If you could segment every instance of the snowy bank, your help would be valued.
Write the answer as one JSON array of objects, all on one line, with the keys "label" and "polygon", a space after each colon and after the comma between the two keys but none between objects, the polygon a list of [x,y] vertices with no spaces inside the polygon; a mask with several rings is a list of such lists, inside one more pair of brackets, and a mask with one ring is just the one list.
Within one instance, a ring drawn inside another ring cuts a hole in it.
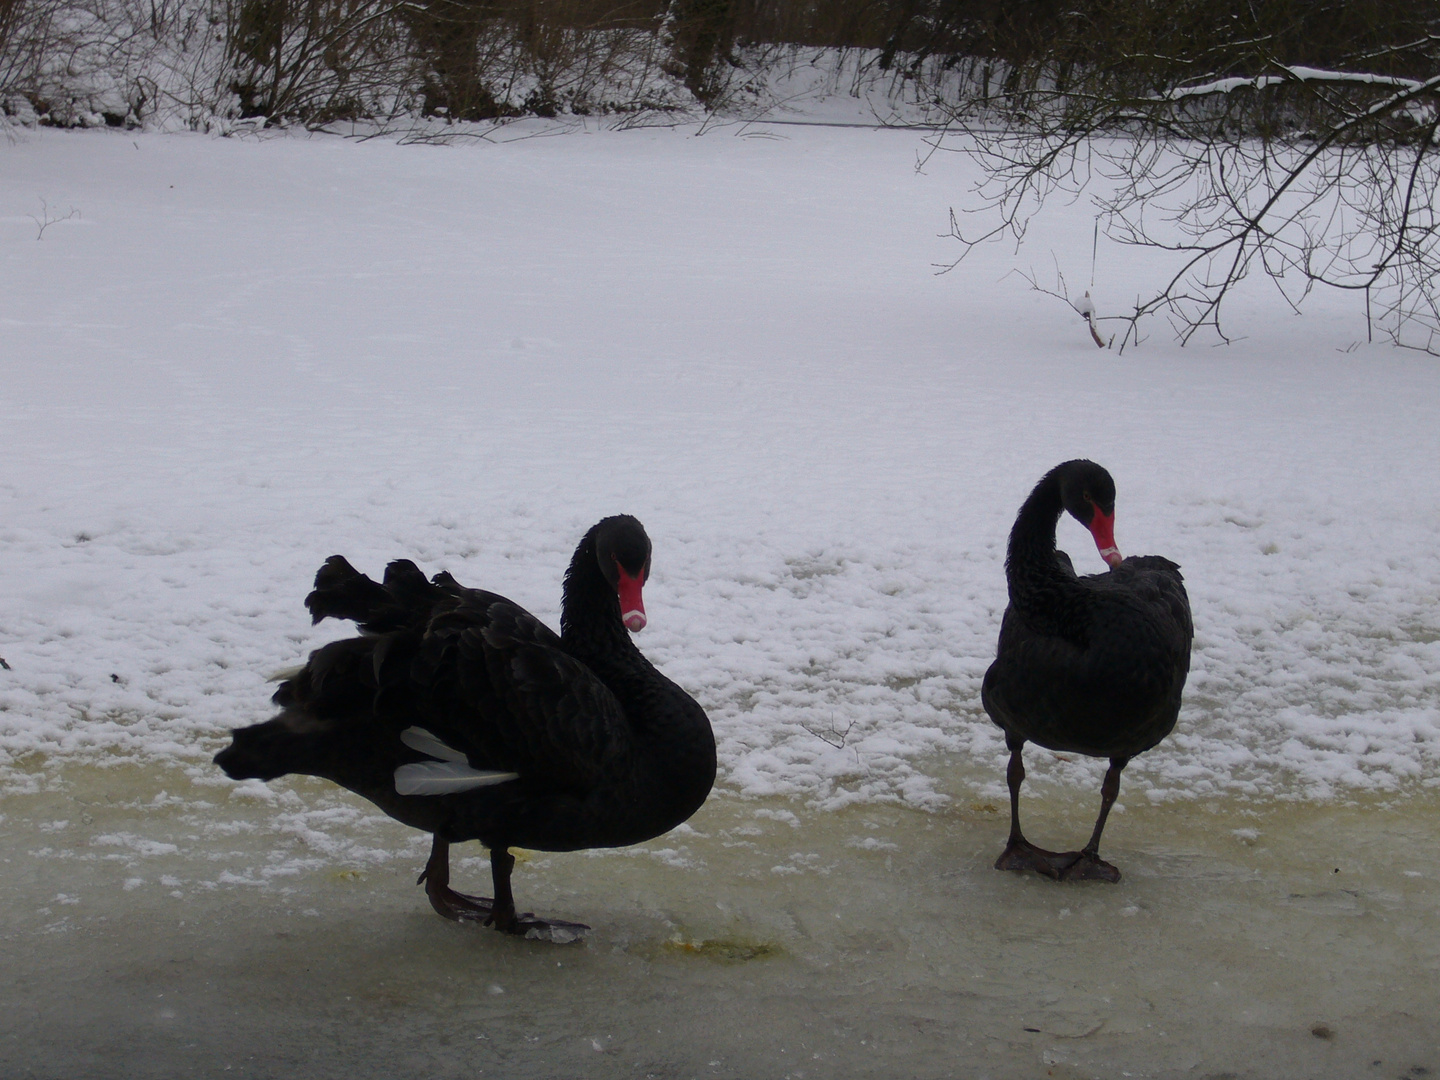
[{"label": "snowy bank", "polygon": [[[321,560],[338,551],[372,574],[397,555],[508,595],[555,624],[562,570],[581,531],[608,512],[638,514],[656,543],[645,652],[706,705],[719,733],[723,789],[832,805],[884,799],[930,808],[957,794],[993,799],[1001,790],[1002,743],[977,695],[1004,608],[1003,548],[1015,508],[1047,467],[1078,454],[1104,462],[1118,481],[1117,539],[1126,554],[1163,553],[1183,565],[1198,627],[1193,672],[1177,733],[1126,771],[1127,796],[1345,799],[1411,793],[1440,784],[1439,368],[1432,358],[1362,345],[1358,314],[1323,296],[1298,320],[1259,286],[1236,305],[1237,345],[1183,350],[1159,337],[1122,356],[1096,350],[1074,313],[1004,275],[1048,253],[987,248],[944,277],[946,212],[973,179],[957,155],[916,168],[916,133],[754,125],[571,133],[518,124],[501,140],[439,149],[318,137],[229,140],[170,135],[24,133],[0,155],[0,546],[0,787],[21,791],[62,779],[67,763],[175,764],[204,777],[227,729],[267,715],[268,677],[344,627],[310,628],[301,601]],[[1153,270],[1153,256],[1102,247],[1094,293],[1119,308]],[[1091,218],[1079,207],[1053,208],[1047,242],[1074,278],[1090,265]],[[1035,778],[1097,778],[1098,764],[1035,753]],[[1060,537],[1083,571],[1102,568],[1084,532],[1069,522]],[[77,214],[37,232],[40,203]]]}]

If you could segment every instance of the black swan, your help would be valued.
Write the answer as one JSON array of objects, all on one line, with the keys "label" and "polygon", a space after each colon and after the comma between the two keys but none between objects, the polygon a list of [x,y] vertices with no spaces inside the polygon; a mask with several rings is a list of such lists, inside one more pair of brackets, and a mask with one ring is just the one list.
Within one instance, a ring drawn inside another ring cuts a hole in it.
[{"label": "black swan", "polygon": [[[550,851],[630,845],[658,836],[688,819],[704,802],[715,780],[716,748],[707,716],[697,702],[648,662],[629,638],[646,623],[641,590],[650,572],[651,542],[636,518],[618,515],[600,521],[582,539],[565,574],[560,636],[502,595],[462,587],[444,571],[429,581],[408,559],[391,562],[378,585],[337,555],[326,560],[305,603],[316,622],[328,616],[356,621],[363,634],[320,647],[273,695],[282,712],[267,722],[233,731],[233,742],[214,759],[231,778],[268,780],[290,772],[323,777],[363,796],[391,816],[435,837],[421,881],[436,912],[449,919],[478,921],[510,933],[569,941],[589,927],[516,913],[510,881],[514,846]],[[463,895],[449,889],[449,844],[474,839],[490,850],[494,900]]]},{"label": "black swan", "polygon": [[[1194,626],[1178,565],[1159,556],[1121,558],[1113,537],[1115,485],[1108,471],[1089,460],[1072,460],[1055,467],[1039,482],[1021,508],[1011,533],[1006,562],[1009,602],[1003,617],[996,658],[982,681],[984,710],[1006,734],[1011,821],[1008,845],[995,864],[998,870],[1034,870],[1053,879],[1119,881],[1120,870],[1098,857],[1099,838],[1118,792],[1121,771],[1132,757],[1157,745],[1175,726],[1189,665]],[[1053,852],[1035,847],[1024,839],[1019,822],[1019,791],[1025,775],[1021,751],[1028,740],[1052,750],[1109,758],[1110,764],[1103,783],[1101,808],[1090,840],[1079,852]],[[1056,524],[1065,510],[1087,527],[1110,571],[1078,578],[1067,554],[1056,550]]]}]

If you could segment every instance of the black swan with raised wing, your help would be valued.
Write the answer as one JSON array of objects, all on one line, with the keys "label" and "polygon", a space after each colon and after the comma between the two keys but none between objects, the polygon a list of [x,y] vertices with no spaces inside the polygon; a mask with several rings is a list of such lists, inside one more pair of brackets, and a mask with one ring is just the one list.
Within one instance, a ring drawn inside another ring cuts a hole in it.
[{"label": "black swan with raised wing", "polygon": [[[1003,617],[996,658],[983,680],[982,702],[991,719],[1005,731],[1010,757],[1007,773],[1011,813],[1010,842],[994,866],[1008,870],[1032,870],[1056,879],[1119,881],[1120,870],[1098,856],[1099,839],[1118,792],[1121,772],[1132,757],[1155,746],[1174,728],[1188,671],[1193,630],[1188,600],[1178,565],[1159,556],[1121,558],[1113,537],[1115,485],[1107,470],[1088,460],[1072,460],[1055,467],[1039,482],[1021,508],[1011,533],[1006,563],[1009,603]],[[1055,751],[1109,758],[1100,811],[1090,840],[1081,851],[1050,852],[1025,840],[1019,824],[1019,793],[1025,774],[1021,751],[1028,740]],[[1088,528],[1110,569],[1107,573],[1078,577],[1067,554],[1056,550],[1056,527],[1062,512],[1068,512]]]},{"label": "black swan with raised wing", "polygon": [[[641,590],[650,572],[651,542],[635,518],[616,515],[600,522],[583,537],[565,575],[560,636],[502,595],[462,587],[446,572],[427,580],[412,561],[392,561],[379,585],[335,555],[320,569],[306,605],[316,622],[327,616],[354,620],[363,634],[323,646],[273,696],[282,711],[268,722],[233,731],[233,743],[214,760],[230,777],[268,780],[291,772],[322,777],[355,792],[407,825],[433,834],[433,847],[421,879],[434,910],[449,919],[479,921],[510,933],[567,940],[588,927],[517,913],[511,889],[512,846],[551,851],[630,845],[658,836],[688,819],[704,802],[715,780],[716,752],[711,726],[698,703],[649,663],[629,638],[646,624]],[[475,839],[489,849],[495,898],[468,897],[449,888],[449,844]]]}]

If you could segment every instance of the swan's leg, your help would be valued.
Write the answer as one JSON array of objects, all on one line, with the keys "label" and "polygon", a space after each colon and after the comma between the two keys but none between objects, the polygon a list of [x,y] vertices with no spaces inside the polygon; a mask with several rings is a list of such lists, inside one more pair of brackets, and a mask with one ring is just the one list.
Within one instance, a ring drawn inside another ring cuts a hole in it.
[{"label": "swan's leg", "polygon": [[1026,774],[1023,763],[1023,753],[1024,740],[1007,736],[1007,746],[1012,752],[1007,768],[1007,781],[1010,798],[1010,829],[1009,844],[1024,843],[1019,816],[1019,805],[1020,791]]},{"label": "swan's leg", "polygon": [[1128,763],[1128,758],[1110,758],[1110,765],[1102,785],[1102,805],[1091,838],[1075,860],[1061,875],[1067,880],[1100,880],[1114,883],[1119,881],[1121,876],[1119,869],[1100,858],[1098,854],[1099,843],[1109,813],[1118,795],[1121,772]]},{"label": "swan's leg", "polygon": [[486,900],[486,904],[493,905],[490,915],[485,920],[486,924],[504,932],[525,936],[531,930],[542,931],[535,936],[548,936],[543,932],[551,928],[567,928],[575,930],[589,930],[588,925],[555,920],[541,920],[529,912],[517,914],[511,884],[511,876],[516,860],[507,847],[501,846],[489,850],[495,897],[494,901]]},{"label": "swan's leg", "polygon": [[996,869],[1018,871],[1033,870],[1045,876],[1057,879],[1079,857],[1077,853],[1057,853],[1036,847],[1024,838],[1019,821],[1019,797],[1025,774],[1022,752],[1026,740],[1007,732],[1006,741],[1011,754],[1007,770],[1007,780],[1010,796],[1010,832],[1006,848],[994,865]]},{"label": "swan's leg", "polygon": [[460,894],[449,888],[448,842],[436,835],[433,841],[431,855],[417,882],[425,885],[428,898],[436,912],[451,920],[478,922],[511,934],[544,938],[561,943],[578,940],[589,927],[584,924],[555,920],[542,920],[529,913],[516,913],[510,880],[515,860],[506,847],[493,848],[490,852],[495,899]]},{"label": "swan's leg", "polygon": [[495,899],[492,918],[487,921],[501,931],[514,933],[519,919],[516,912],[510,878],[516,861],[505,846],[490,849],[490,857]]},{"label": "swan's leg", "polygon": [[510,880],[515,860],[506,847],[493,848],[490,852],[495,899],[460,894],[449,888],[448,842],[436,835],[433,839],[431,856],[416,882],[424,885],[433,910],[449,920],[478,922],[511,934],[543,938],[561,943],[578,940],[589,925],[559,920],[541,920],[530,913],[516,914]]},{"label": "swan's leg", "polygon": [[428,898],[434,910],[445,918],[457,921],[474,921],[488,923],[493,915],[493,903],[490,899],[470,896],[458,893],[449,888],[449,843],[437,835],[433,837],[431,854],[423,871],[417,879],[417,884],[424,884]]},{"label": "swan's leg", "polygon": [[493,915],[486,923],[507,933],[565,943],[577,940],[591,927],[585,924],[552,919],[541,919],[530,913],[516,914],[510,877],[516,861],[505,846],[491,849],[490,854],[495,894]]}]

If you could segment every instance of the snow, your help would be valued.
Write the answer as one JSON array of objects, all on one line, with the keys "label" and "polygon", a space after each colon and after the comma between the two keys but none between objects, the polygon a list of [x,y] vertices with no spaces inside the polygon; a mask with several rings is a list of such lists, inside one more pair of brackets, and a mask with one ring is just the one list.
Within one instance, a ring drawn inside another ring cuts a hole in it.
[{"label": "snow", "polygon": [[1187,97],[1230,93],[1238,89],[1250,89],[1261,90],[1293,81],[1339,83],[1345,82],[1372,85],[1397,87],[1409,93],[1418,93],[1432,88],[1438,83],[1435,79],[1425,81],[1366,72],[1347,72],[1303,66],[1282,66],[1285,75],[1266,75],[1254,77],[1231,77],[1200,84],[1172,89],[1163,95],[1163,100],[1176,100]]},{"label": "snow", "polygon": [[[37,792],[80,766],[180,769],[216,799],[278,800],[263,784],[229,785],[208,763],[230,729],[268,716],[269,677],[346,627],[310,627],[301,602],[321,561],[337,551],[371,574],[396,556],[510,596],[555,626],[561,574],[580,533],[606,513],[636,513],[656,544],[641,648],[706,706],[720,738],[721,792],[818,810],[888,801],[926,810],[1003,793],[1003,743],[978,703],[1005,600],[1002,556],[1013,514],[1035,480],[1058,460],[1085,455],[1106,464],[1118,482],[1117,540],[1124,554],[1163,553],[1183,565],[1197,627],[1192,673],[1177,733],[1128,768],[1122,797],[1135,801],[1408,799],[1440,784],[1439,366],[1430,357],[1367,344],[1354,298],[1318,294],[1300,319],[1259,284],[1237,296],[1231,347],[1174,346],[1163,324],[1124,356],[1096,349],[1075,312],[1007,272],[1054,259],[1074,281],[1089,271],[1093,219],[1083,204],[1051,208],[1024,249],[983,247],[948,276],[947,214],[976,179],[963,155],[928,156],[917,132],[758,124],[607,131],[533,123],[446,148],[372,140],[21,132],[0,153],[0,657],[0,791]],[[1102,241],[1091,288],[1101,315],[1122,308],[1163,263]],[[1033,780],[1093,792],[1102,764],[1033,752]],[[313,821],[283,793],[273,811],[323,847],[340,822]],[[1084,573],[1104,568],[1083,530],[1067,521],[1060,538]],[[104,843],[141,853],[155,839],[115,834]]]}]

